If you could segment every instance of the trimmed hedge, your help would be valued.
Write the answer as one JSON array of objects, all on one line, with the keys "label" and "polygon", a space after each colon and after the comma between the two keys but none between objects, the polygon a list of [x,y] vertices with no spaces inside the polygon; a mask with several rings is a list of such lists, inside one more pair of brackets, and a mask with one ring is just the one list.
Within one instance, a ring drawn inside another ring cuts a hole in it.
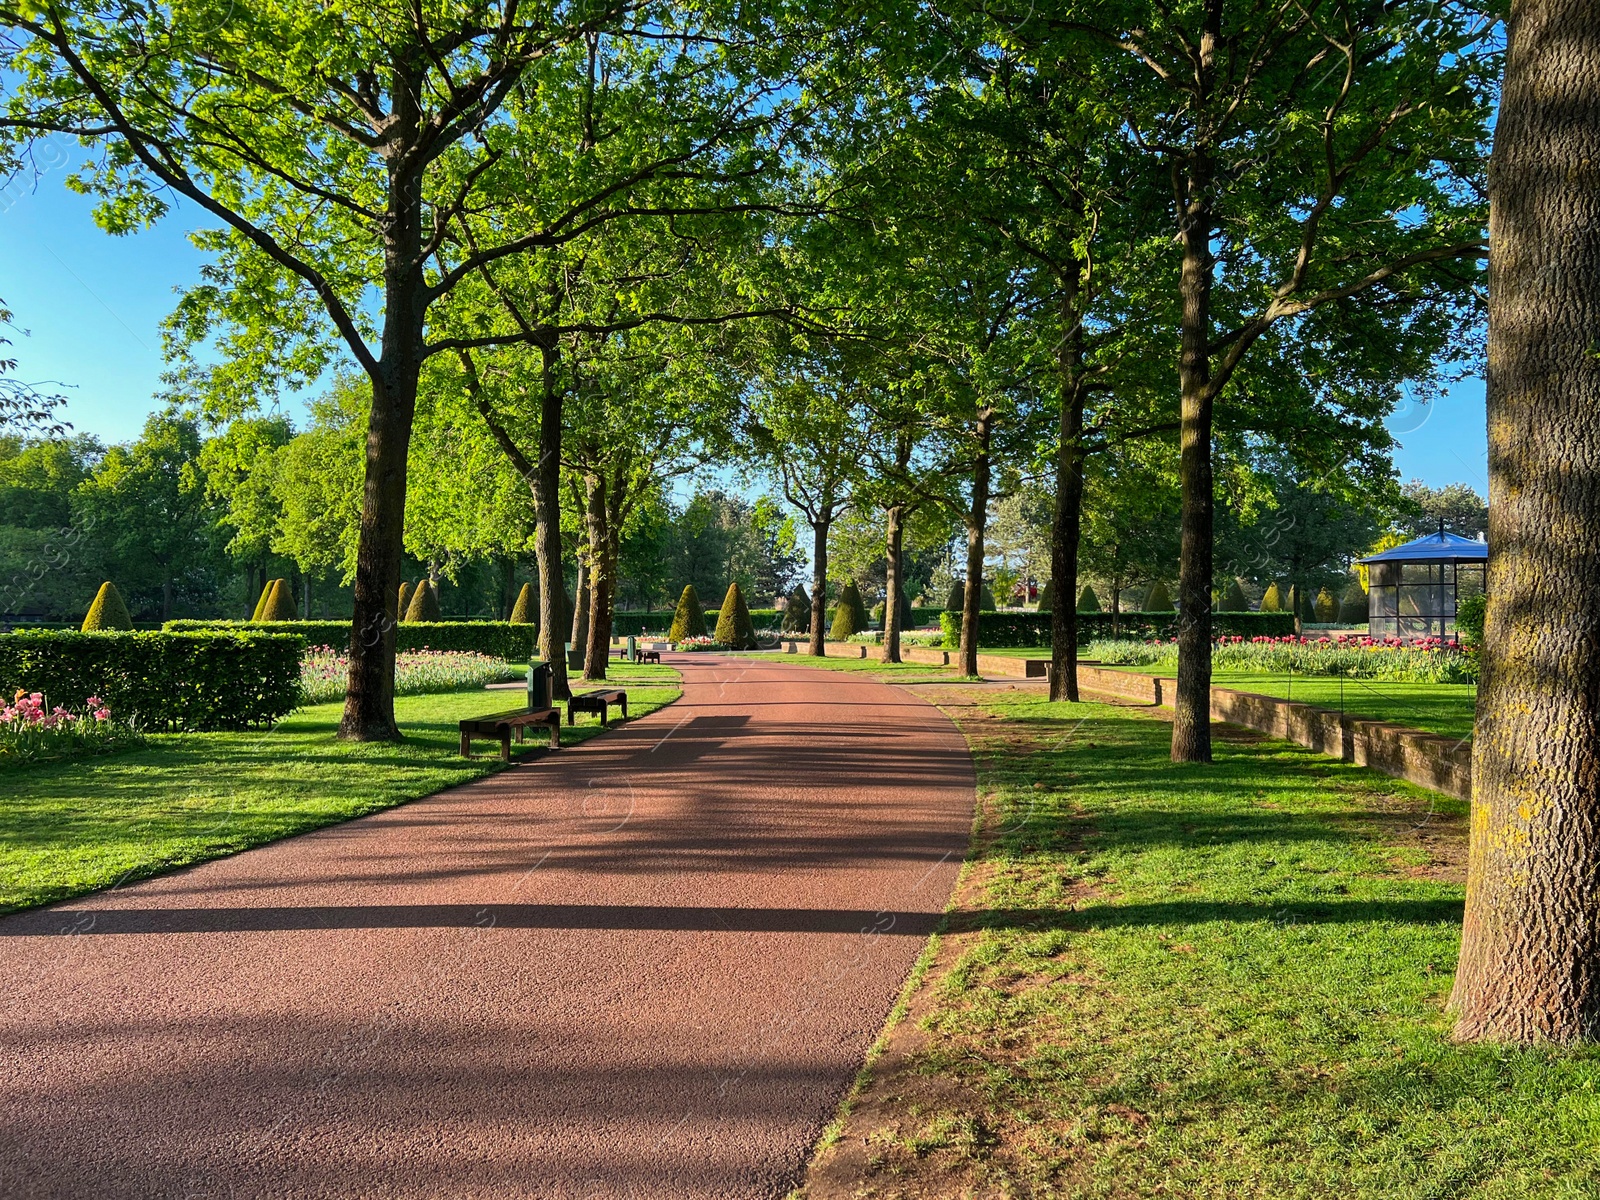
[{"label": "trimmed hedge", "polygon": [[[401,622],[395,625],[397,651],[422,650],[471,651],[518,662],[536,654],[533,625],[496,621],[443,621],[426,623]],[[172,620],[163,627],[168,632],[223,631],[291,633],[301,635],[308,645],[329,645],[338,650],[350,646],[351,624],[349,620],[328,620],[281,622],[266,624],[195,620]]]},{"label": "trimmed hedge", "polygon": [[[979,613],[978,632],[980,648],[1030,647],[1050,645],[1052,614],[1036,612]],[[1213,636],[1286,636],[1294,633],[1294,618],[1290,613],[1211,613]],[[1124,612],[1117,619],[1117,637],[1131,641],[1174,637],[1178,626],[1175,612]],[[1113,614],[1106,612],[1078,612],[1077,617],[1078,645],[1112,637]],[[960,614],[946,613],[940,617],[946,646],[957,646],[960,635]]]},{"label": "trimmed hedge", "polygon": [[232,632],[29,632],[0,636],[0,692],[8,696],[18,690],[43,692],[50,704],[80,709],[90,695],[100,696],[115,717],[147,730],[210,731],[267,727],[301,703],[301,660],[306,640],[279,625],[271,633],[255,630]]}]

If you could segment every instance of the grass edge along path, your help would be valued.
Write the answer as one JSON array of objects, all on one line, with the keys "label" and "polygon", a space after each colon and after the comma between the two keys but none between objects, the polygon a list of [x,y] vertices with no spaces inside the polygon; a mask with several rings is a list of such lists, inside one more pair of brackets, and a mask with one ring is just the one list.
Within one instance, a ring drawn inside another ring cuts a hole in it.
[{"label": "grass edge along path", "polygon": [[956,718],[974,749],[981,807],[973,845],[942,934],[932,940],[885,1031],[795,1195],[809,1199],[927,1196],[1504,1198],[1600,1196],[1600,1048],[1560,1051],[1453,1045],[1444,1009],[1458,948],[1466,805],[1287,743],[1223,727],[1214,766],[1175,766],[1166,759],[1170,727],[1159,713],[1109,704],[1052,705],[1029,688],[945,683],[918,689]]},{"label": "grass edge along path", "polygon": [[[0,913],[52,903],[221,857],[416,800],[504,768],[494,743],[478,742],[472,760],[459,757],[458,721],[519,706],[524,698],[520,690],[478,690],[397,697],[394,708],[405,739],[400,743],[343,743],[334,736],[342,706],[336,702],[297,710],[269,731],[151,735],[147,747],[111,756],[58,762],[9,771],[0,777]],[[607,686],[626,686],[631,717],[641,717],[679,698],[678,672],[669,666],[611,666]],[[577,726],[562,725],[564,748],[601,733],[597,718],[582,715]],[[541,746],[545,736],[536,729],[529,745]]]}]

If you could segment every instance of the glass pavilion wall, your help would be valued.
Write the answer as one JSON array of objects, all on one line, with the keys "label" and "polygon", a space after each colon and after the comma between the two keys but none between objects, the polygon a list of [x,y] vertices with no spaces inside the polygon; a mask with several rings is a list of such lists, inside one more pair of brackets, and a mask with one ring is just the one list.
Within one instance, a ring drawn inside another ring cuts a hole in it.
[{"label": "glass pavilion wall", "polygon": [[1484,591],[1485,564],[1481,561],[1435,560],[1431,561],[1373,563],[1369,568],[1369,635],[1374,638],[1398,638],[1410,641],[1429,637],[1454,638],[1457,601]]}]

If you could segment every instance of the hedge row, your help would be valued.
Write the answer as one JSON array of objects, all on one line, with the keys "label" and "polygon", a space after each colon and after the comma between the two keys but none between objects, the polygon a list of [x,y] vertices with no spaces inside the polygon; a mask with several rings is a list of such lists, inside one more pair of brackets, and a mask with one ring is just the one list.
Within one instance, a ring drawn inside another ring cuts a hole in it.
[{"label": "hedge row", "polygon": [[[534,626],[495,621],[402,622],[395,625],[397,651],[427,650],[472,651],[512,661],[526,661],[535,651]],[[298,634],[310,645],[327,645],[344,650],[350,645],[351,623],[347,620],[291,621],[263,623],[187,620],[174,620],[163,627],[170,632],[205,631],[242,631]]]},{"label": "hedge row", "polygon": [[282,632],[251,632],[23,632],[0,637],[0,694],[11,696],[18,690],[43,692],[50,704],[81,710],[88,696],[100,696],[116,719],[128,720],[147,730],[231,730],[266,727],[301,703],[301,659],[306,644],[302,637]]},{"label": "hedge row", "polygon": [[[979,612],[978,646],[989,648],[1048,646],[1052,632],[1050,612]],[[1294,616],[1288,613],[1212,612],[1211,617],[1213,636],[1284,636],[1294,633]],[[1116,637],[1133,640],[1174,637],[1178,629],[1175,612],[1126,612],[1116,616]],[[1078,612],[1077,617],[1078,644],[1083,645],[1090,641],[1113,637],[1113,614],[1106,612]],[[947,645],[953,646],[959,643],[961,613],[943,612],[939,620]]]}]

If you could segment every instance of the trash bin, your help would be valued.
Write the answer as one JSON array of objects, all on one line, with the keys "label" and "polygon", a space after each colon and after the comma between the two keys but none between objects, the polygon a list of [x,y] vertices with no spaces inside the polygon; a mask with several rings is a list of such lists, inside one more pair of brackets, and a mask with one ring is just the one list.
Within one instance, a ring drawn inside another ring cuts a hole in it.
[{"label": "trash bin", "polygon": [[530,662],[527,677],[527,707],[530,712],[552,707],[552,668],[545,662]]},{"label": "trash bin", "polygon": [[571,643],[566,643],[567,664],[569,672],[580,671],[584,668],[585,648],[576,647]]},{"label": "trash bin", "polygon": [[638,661],[637,652],[637,638],[633,636],[629,636],[626,640],[626,660],[631,663],[635,663]]}]

